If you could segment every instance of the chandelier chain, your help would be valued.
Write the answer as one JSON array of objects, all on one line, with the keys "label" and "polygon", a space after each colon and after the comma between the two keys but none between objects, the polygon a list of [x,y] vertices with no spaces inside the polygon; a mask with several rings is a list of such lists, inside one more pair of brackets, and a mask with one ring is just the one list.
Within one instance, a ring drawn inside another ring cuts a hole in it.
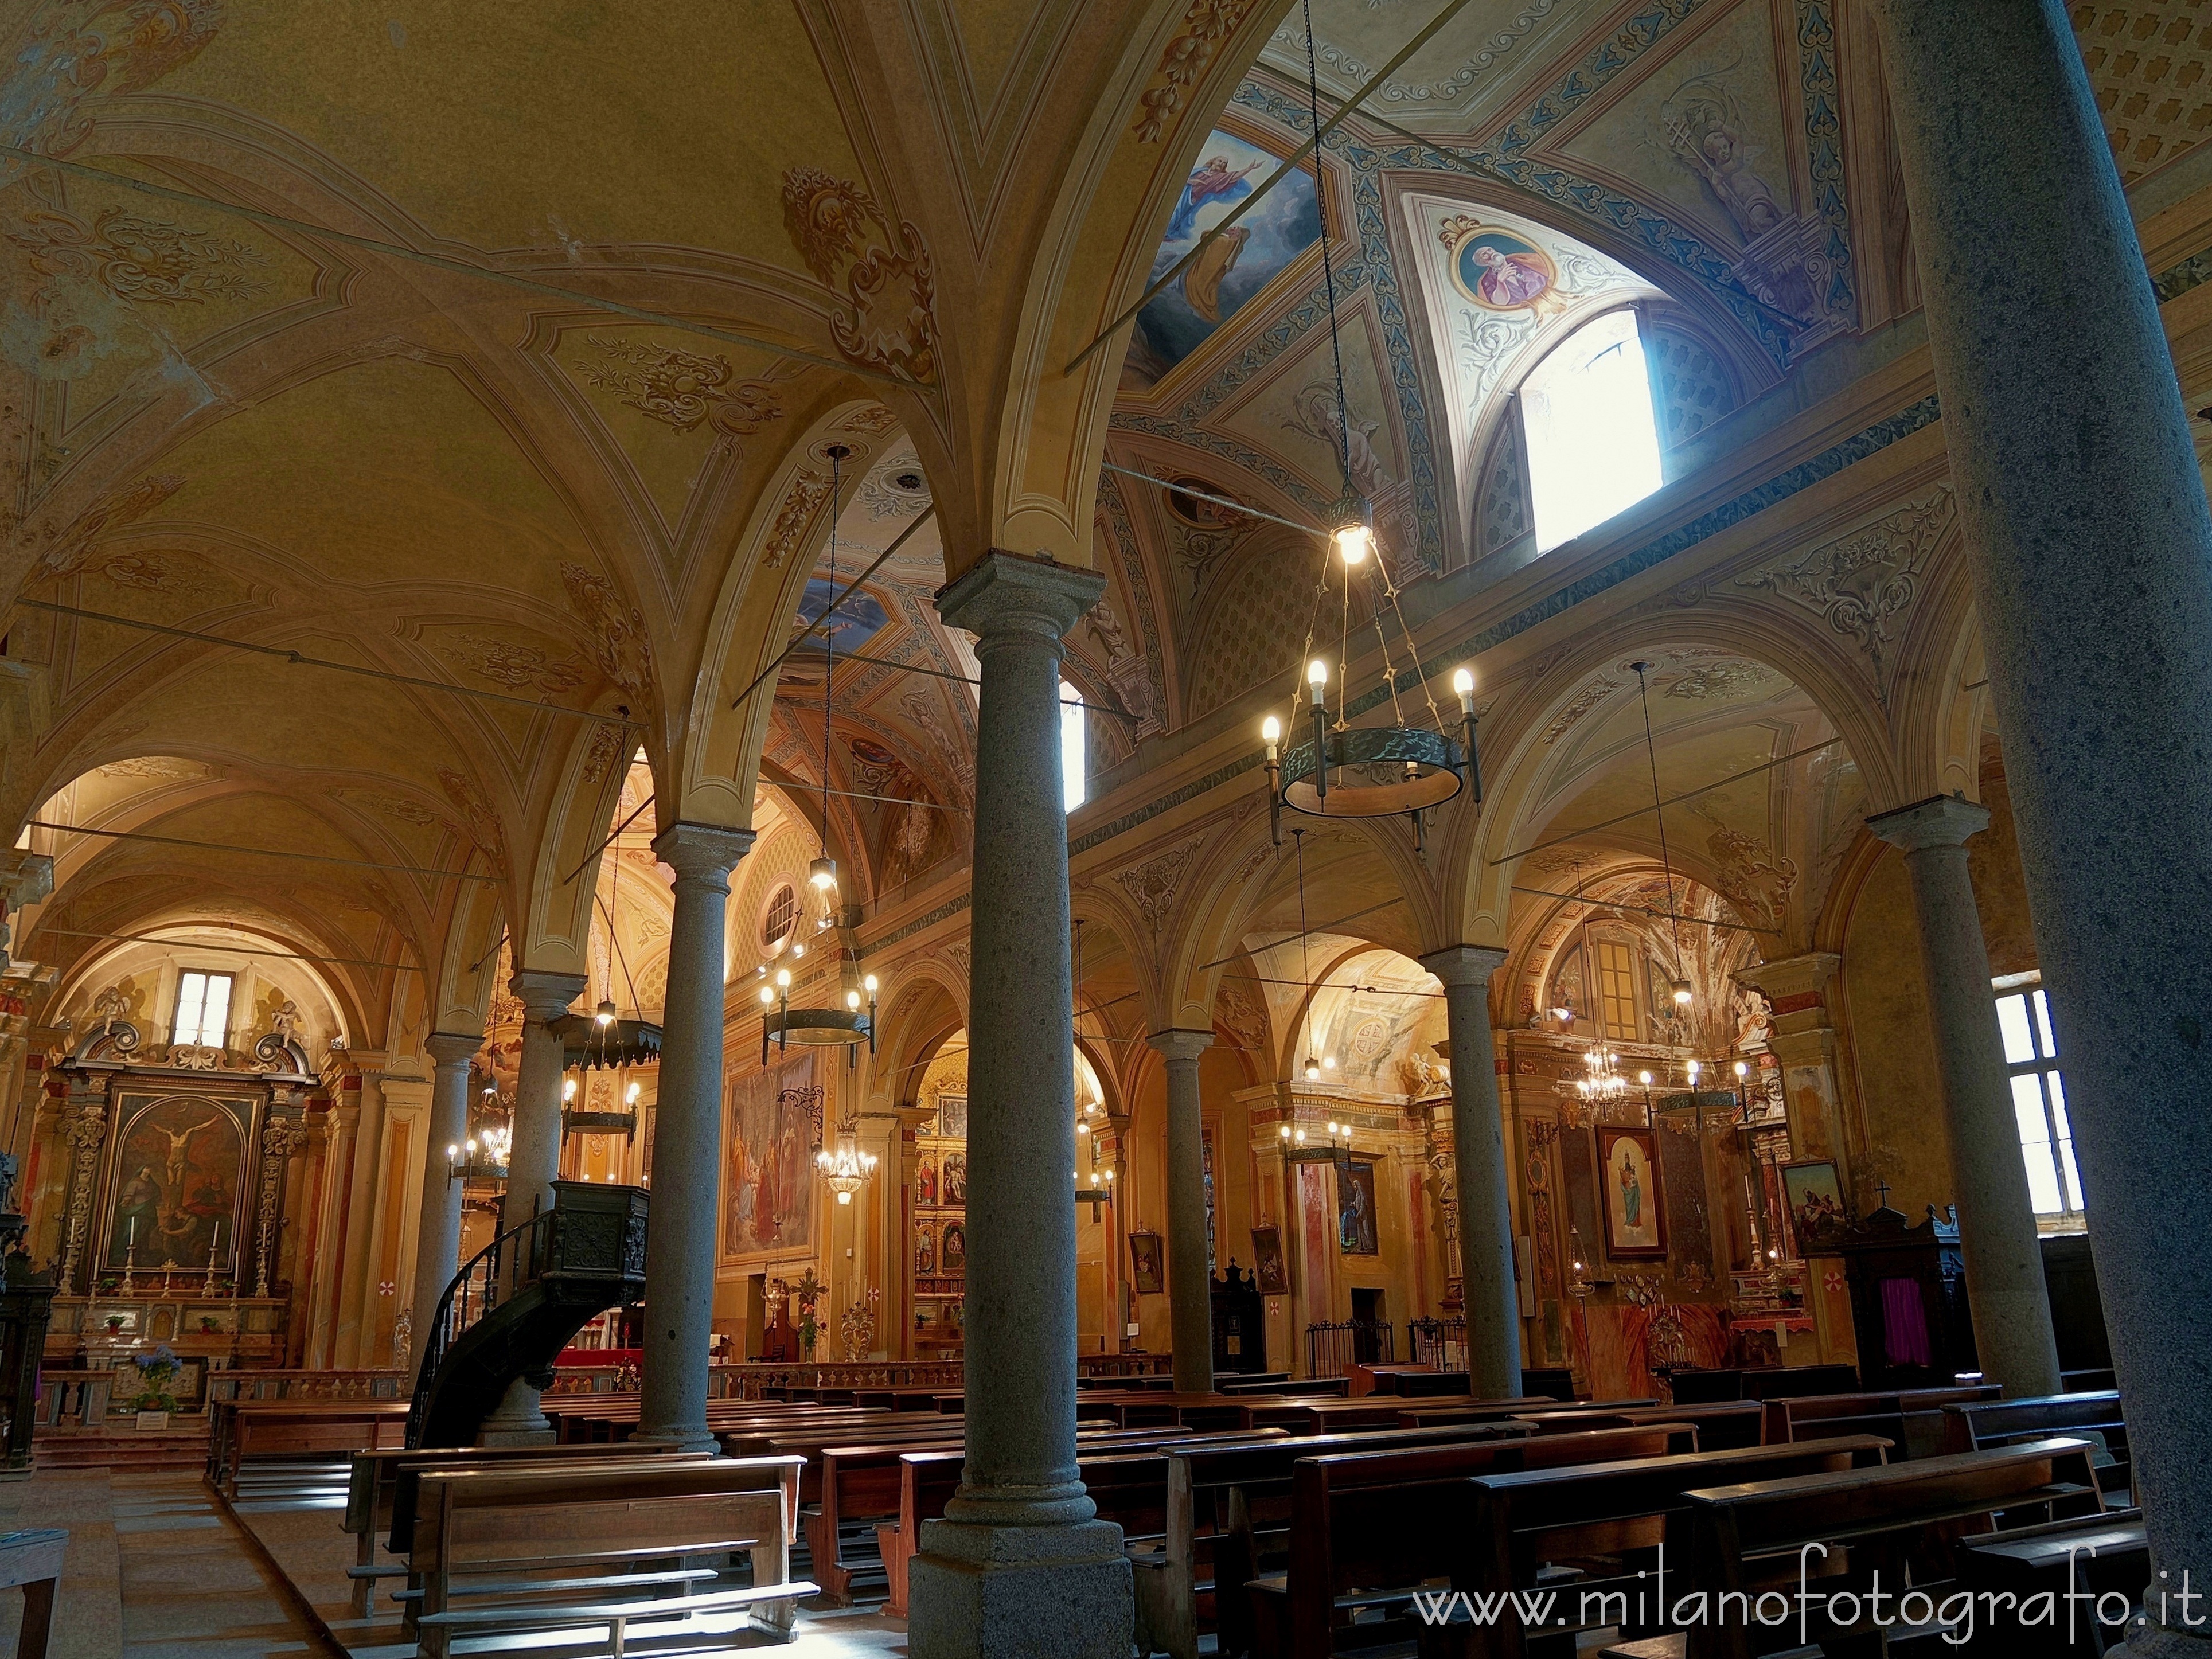
[{"label": "chandelier chain", "polygon": [[1639,696],[1646,736],[1647,753],[1655,802],[1654,809],[1662,854],[1662,869],[1668,891],[1668,910],[1679,976],[1686,965],[1681,950],[1676,902],[1656,759],[1656,744],[1649,706],[1648,664],[1640,661],[1632,665],[1638,678]]},{"label": "chandelier chain", "polygon": [[[1333,269],[1328,238],[1326,166],[1317,141],[1314,156],[1317,220],[1324,271],[1324,285],[1338,407],[1340,463],[1346,497],[1353,493],[1349,457],[1350,423],[1336,313]],[[1318,137],[1322,129],[1318,106],[1317,64],[1310,0],[1301,0],[1309,64],[1309,105],[1312,129]]]}]

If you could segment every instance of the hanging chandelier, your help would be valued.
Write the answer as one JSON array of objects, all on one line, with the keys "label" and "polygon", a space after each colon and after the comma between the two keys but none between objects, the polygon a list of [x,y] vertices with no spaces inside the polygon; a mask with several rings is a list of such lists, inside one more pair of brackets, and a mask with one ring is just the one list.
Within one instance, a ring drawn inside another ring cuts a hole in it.
[{"label": "hanging chandelier", "polygon": [[[1481,799],[1472,668],[1462,665],[1452,677],[1462,709],[1458,733],[1450,732],[1423,678],[1429,726],[1410,725],[1400,699],[1400,678],[1382,618],[1389,608],[1417,677],[1419,656],[1400,603],[1400,592],[1376,533],[1372,505],[1355,483],[1350,446],[1351,428],[1327,225],[1327,169],[1316,156],[1315,173],[1328,327],[1334,374],[1338,459],[1344,489],[1327,534],[1301,660],[1312,737],[1285,750],[1284,738],[1297,726],[1300,691],[1292,688],[1289,721],[1270,714],[1261,724],[1270,786],[1270,811],[1278,845],[1281,807],[1308,816],[1344,819],[1409,815],[1418,845],[1423,836],[1421,815],[1469,789],[1478,805]],[[1354,580],[1364,580],[1373,597],[1374,631],[1382,655],[1381,683],[1392,706],[1389,725],[1355,726],[1349,723],[1356,700],[1347,682]],[[1336,710],[1328,708],[1331,664],[1312,649],[1332,592],[1330,553],[1340,568],[1339,647],[1334,673],[1340,690]],[[1317,70],[1312,33],[1308,28],[1310,115],[1320,131]]]},{"label": "hanging chandelier", "polygon": [[[793,1008],[789,1005],[793,975],[787,969],[778,969],[771,983],[762,984],[763,1021],[762,1063],[766,1066],[772,1039],[781,1054],[793,1042],[813,1046],[846,1046],[848,1067],[856,1066],[859,1046],[865,1042],[872,1056],[876,1051],[877,978],[867,975],[859,988],[847,988],[842,1007]],[[824,657],[821,815],[823,853],[810,866],[809,882],[824,907],[816,923],[817,932],[833,926],[839,890],[836,861],[829,854],[831,753],[834,727],[834,628],[822,627]],[[842,493],[842,464],[853,452],[842,444],[831,444],[826,451],[833,466],[828,548],[830,586],[834,592],[837,580],[837,526]],[[794,958],[803,955],[803,945],[795,941],[791,949]]]},{"label": "hanging chandelier", "polygon": [[835,1151],[826,1146],[817,1151],[817,1167],[841,1206],[850,1206],[854,1195],[872,1178],[879,1161],[876,1155],[858,1149],[855,1121],[848,1117],[838,1127]]}]

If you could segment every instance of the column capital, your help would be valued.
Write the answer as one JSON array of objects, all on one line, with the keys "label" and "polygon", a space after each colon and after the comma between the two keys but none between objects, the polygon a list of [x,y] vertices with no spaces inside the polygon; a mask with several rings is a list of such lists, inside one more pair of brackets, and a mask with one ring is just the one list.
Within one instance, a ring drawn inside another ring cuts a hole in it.
[{"label": "column capital", "polygon": [[1149,1034],[1146,1042],[1168,1060],[1196,1060],[1204,1051],[1212,1046],[1214,1037],[1212,1031],[1182,1029],[1172,1029]]},{"label": "column capital", "polygon": [[1841,965],[1841,956],[1836,952],[1815,951],[1738,969],[1732,975],[1739,983],[1765,994],[1778,1014],[1791,1011],[1782,1005],[1790,1002],[1802,1007],[1825,1004],[1825,989]]},{"label": "column capital", "polygon": [[984,637],[1025,633],[1056,642],[1097,602],[1106,581],[1101,571],[1025,556],[994,549],[962,576],[939,591],[934,598],[943,622]]},{"label": "column capital", "polygon": [[441,1069],[449,1066],[465,1065],[483,1045],[483,1038],[480,1036],[433,1031],[424,1041],[424,1048]]},{"label": "column capital", "polygon": [[676,870],[678,879],[704,879],[720,883],[748,853],[755,840],[754,830],[686,822],[678,822],[660,831],[650,844],[655,858]]},{"label": "column capital", "polygon": [[587,983],[585,975],[538,969],[521,969],[514,973],[509,982],[509,989],[523,1004],[527,1020],[543,1025],[562,1017]]},{"label": "column capital", "polygon": [[1419,964],[1449,987],[1486,987],[1492,975],[1509,958],[1510,952],[1504,948],[1457,944],[1419,957]]},{"label": "column capital", "polygon": [[1986,807],[1956,795],[1939,796],[1865,819],[1869,830],[1879,839],[1911,853],[1939,848],[1958,847],[1988,826],[1990,815]]}]

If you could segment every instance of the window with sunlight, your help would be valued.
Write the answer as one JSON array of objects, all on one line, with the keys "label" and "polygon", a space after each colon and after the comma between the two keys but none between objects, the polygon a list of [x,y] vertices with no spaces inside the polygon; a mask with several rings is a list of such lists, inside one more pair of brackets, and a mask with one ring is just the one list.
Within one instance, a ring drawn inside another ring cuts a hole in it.
[{"label": "window with sunlight", "polygon": [[1087,781],[1086,714],[1078,690],[1064,681],[1060,684],[1061,716],[1061,750],[1065,810],[1071,811],[1082,805],[1086,798]]},{"label": "window with sunlight", "polygon": [[233,984],[233,975],[187,971],[180,975],[171,1041],[175,1044],[216,1048],[226,1046],[228,1012]]},{"label": "window with sunlight", "polygon": [[1539,552],[1548,550],[1599,525],[1656,490],[1662,483],[1656,422],[1636,313],[1625,308],[1597,318],[1567,337],[1526,379],[1519,393]]},{"label": "window with sunlight", "polygon": [[2041,1231],[2075,1231],[2083,1226],[2085,1206],[2075,1157],[2063,1083],[2045,994],[2041,988],[2012,989],[2012,981],[1998,981],[1996,1007],[2032,1201]]}]

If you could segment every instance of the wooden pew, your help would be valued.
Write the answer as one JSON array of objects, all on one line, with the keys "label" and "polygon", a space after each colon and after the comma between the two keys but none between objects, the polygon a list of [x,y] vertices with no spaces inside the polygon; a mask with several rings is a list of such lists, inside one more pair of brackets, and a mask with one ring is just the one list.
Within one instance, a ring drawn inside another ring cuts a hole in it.
[{"label": "wooden pew", "polygon": [[[1974,1650],[2027,1659],[2064,1659],[2101,1655],[2121,1632],[2095,1620],[2096,1602],[2069,1603],[2069,1593],[2120,1596],[2131,1607],[2140,1606],[2151,1585],[2152,1570],[2142,1511],[2132,1508],[1960,1540],[1956,1555],[1959,1588],[1978,1597],[2011,1597],[2014,1609],[2039,1595],[2050,1595],[2054,1607],[2079,1607],[2079,1617],[2031,1626],[2018,1620],[1990,1628],[1989,1612],[1978,1620]],[[1996,1602],[1983,1601],[1980,1607],[1994,1610]]]},{"label": "wooden pew", "polygon": [[[1359,1399],[1308,1399],[1246,1402],[1245,1419],[1250,1426],[1282,1426],[1299,1435],[1323,1434],[1369,1427],[1399,1427],[1399,1415],[1407,1408],[1404,1401],[1395,1395],[1372,1395]],[[1467,1420],[1483,1420],[1487,1417],[1501,1418],[1531,1409],[1557,1408],[1559,1402],[1546,1398],[1530,1397],[1487,1401],[1443,1397],[1434,1401],[1436,1407],[1455,1407],[1473,1413]]]},{"label": "wooden pew", "polygon": [[1859,1392],[1859,1378],[1856,1368],[1846,1364],[1796,1367],[1772,1366],[1750,1368],[1681,1369],[1668,1372],[1669,1389],[1677,1404],[1707,1403],[1722,1401],[1778,1399],[1790,1396]]},{"label": "wooden pew", "polygon": [[1349,1379],[1337,1377],[1304,1380],[1289,1379],[1262,1382],[1228,1379],[1218,1382],[1219,1392],[1240,1397],[1256,1395],[1293,1395],[1312,1397],[1345,1397]]},{"label": "wooden pew", "polygon": [[[2042,1512],[2051,1520],[2069,1520],[2102,1512],[2086,1440],[2057,1437],[1970,1453],[1936,1456],[1878,1468],[1726,1486],[1687,1492],[1689,1550],[1683,1582],[1709,1596],[1707,1615],[1686,1630],[1609,1647],[1604,1653],[1630,1659],[1747,1659],[1813,1643],[1880,1644],[1884,1639],[1866,1594],[1877,1571],[1894,1592],[1905,1589],[1910,1560],[1911,1587],[1938,1601],[1954,1585],[1955,1542],[1963,1534],[1988,1533],[1996,1515]],[[1761,1626],[1741,1612],[1762,1595],[1784,1596],[1791,1613],[1781,1626]],[[1796,1598],[1802,1571],[1813,1593],[1802,1605]],[[1845,1619],[1837,1592],[1855,1599]]]},{"label": "wooden pew", "polygon": [[250,1399],[211,1401],[208,1478],[228,1498],[235,1498],[240,1470],[246,1461],[260,1458],[290,1457],[400,1446],[404,1442],[410,1402],[399,1400],[306,1401]]},{"label": "wooden pew", "polygon": [[[1244,1581],[1252,1575],[1251,1510],[1271,1497],[1287,1497],[1294,1466],[1302,1458],[1346,1451],[1449,1445],[1523,1437],[1527,1425],[1508,1420],[1422,1429],[1395,1429],[1237,1443],[1228,1438],[1164,1448],[1168,1459],[1167,1502],[1162,1542],[1158,1550],[1133,1554],[1139,1648],[1193,1659],[1204,1629],[1218,1622],[1224,1653],[1241,1650],[1250,1620],[1242,1614]],[[1211,1619],[1202,1601],[1210,1595],[1215,1608]]]},{"label": "wooden pew", "polygon": [[2016,1400],[1949,1404],[1943,1407],[1943,1451],[1954,1453],[2059,1434],[2077,1434],[2100,1442],[2114,1461],[2099,1466],[2100,1486],[2109,1495],[2130,1490],[2131,1470],[2124,1420],[2118,1391],[2107,1390]]},{"label": "wooden pew", "polygon": [[1900,1461],[1941,1452],[1944,1442],[1943,1407],[1948,1405],[1994,1401],[2002,1396],[2000,1384],[1982,1384],[1911,1390],[1784,1397],[1765,1401],[1762,1438],[1768,1444],[1832,1435],[1871,1433],[1892,1439],[1897,1444],[1896,1458]]},{"label": "wooden pew", "polygon": [[[824,1596],[842,1605],[850,1602],[854,1564],[845,1555],[845,1534],[853,1525],[890,1520],[900,1513],[902,1459],[907,1453],[927,1449],[963,1451],[964,1443],[957,1437],[933,1443],[892,1440],[823,1448],[819,1453],[816,1507],[805,1510],[802,1487],[803,1517],[813,1575]],[[1079,1433],[1079,1455],[1097,1457],[1147,1452],[1190,1437],[1185,1430],[1168,1429]],[[1209,1439],[1263,1441],[1282,1437],[1279,1430],[1238,1431]]]},{"label": "wooden pew", "polygon": [[[1476,1477],[1463,1563],[1452,1571],[1452,1588],[1503,1611],[1468,1626],[1473,1652],[1487,1659],[1528,1659],[1529,1634],[1510,1592],[1538,1590],[1544,1564],[1622,1557],[1617,1576],[1577,1578],[1571,1589],[1575,1618],[1546,1621],[1539,1633],[1560,1641],[1561,1632],[1629,1624],[1632,1614],[1645,1629],[1664,1626],[1664,1611],[1647,1609],[1638,1601],[1655,1587],[1648,1576],[1673,1528],[1674,1551],[1682,1549],[1681,1518],[1688,1514],[1687,1492],[1720,1483],[1768,1480],[1878,1467],[1884,1463],[1890,1443],[1875,1436],[1829,1437],[1794,1445],[1735,1447],[1598,1465],[1530,1469]],[[1595,1597],[1600,1617],[1583,1620]]]},{"label": "wooden pew", "polygon": [[[366,1615],[376,1579],[405,1575],[404,1566],[378,1567],[374,1563],[378,1538],[391,1538],[403,1471],[418,1473],[425,1469],[569,1464],[579,1457],[602,1462],[611,1454],[626,1456],[654,1455],[701,1459],[708,1454],[684,1453],[673,1447],[611,1448],[593,1445],[416,1449],[398,1448],[355,1452],[352,1459],[342,1530],[357,1538],[356,1565],[348,1571],[353,1583],[349,1609],[356,1618]],[[409,1481],[410,1527],[414,1483]]]},{"label": "wooden pew", "polygon": [[[1412,1591],[1428,1580],[1449,1576],[1465,1546],[1474,1476],[1526,1468],[1613,1462],[1695,1450],[1695,1431],[1687,1426],[1657,1424],[1640,1427],[1383,1451],[1361,1450],[1302,1460],[1293,1468],[1286,1572],[1247,1580],[1255,1659],[1324,1659],[1336,1651],[1336,1632],[1352,1615],[1372,1609],[1410,1608]],[[1381,1626],[1370,1623],[1358,1632],[1367,1641],[1412,1638],[1417,1629],[1410,1617],[1389,1618]]]},{"label": "wooden pew", "polygon": [[[410,1566],[421,1588],[417,1623],[425,1659],[445,1659],[453,1637],[535,1627],[534,1618],[567,1599],[574,1613],[581,1596],[598,1607],[600,1591],[620,1588],[620,1577],[658,1563],[737,1553],[751,1555],[756,1593],[726,1592],[749,1608],[754,1626],[787,1638],[796,1601],[816,1588],[790,1582],[789,1551],[797,1510],[797,1464],[790,1459],[618,1460],[591,1474],[578,1466],[431,1471],[421,1474],[419,1510],[410,1541]],[[456,1595],[479,1606],[455,1608]]]},{"label": "wooden pew", "polygon": [[[1538,1432],[1548,1433],[1571,1430],[1584,1419],[1596,1415],[1622,1425],[1661,1421],[1689,1423],[1698,1428],[1700,1451],[1741,1448],[1761,1444],[1763,1404],[1754,1401],[1732,1401],[1688,1406],[1611,1406],[1601,1410],[1552,1410],[1516,1413],[1517,1417],[1535,1425]],[[1453,1420],[1449,1411],[1434,1413],[1417,1409],[1401,1413],[1401,1421],[1423,1423]]]}]

